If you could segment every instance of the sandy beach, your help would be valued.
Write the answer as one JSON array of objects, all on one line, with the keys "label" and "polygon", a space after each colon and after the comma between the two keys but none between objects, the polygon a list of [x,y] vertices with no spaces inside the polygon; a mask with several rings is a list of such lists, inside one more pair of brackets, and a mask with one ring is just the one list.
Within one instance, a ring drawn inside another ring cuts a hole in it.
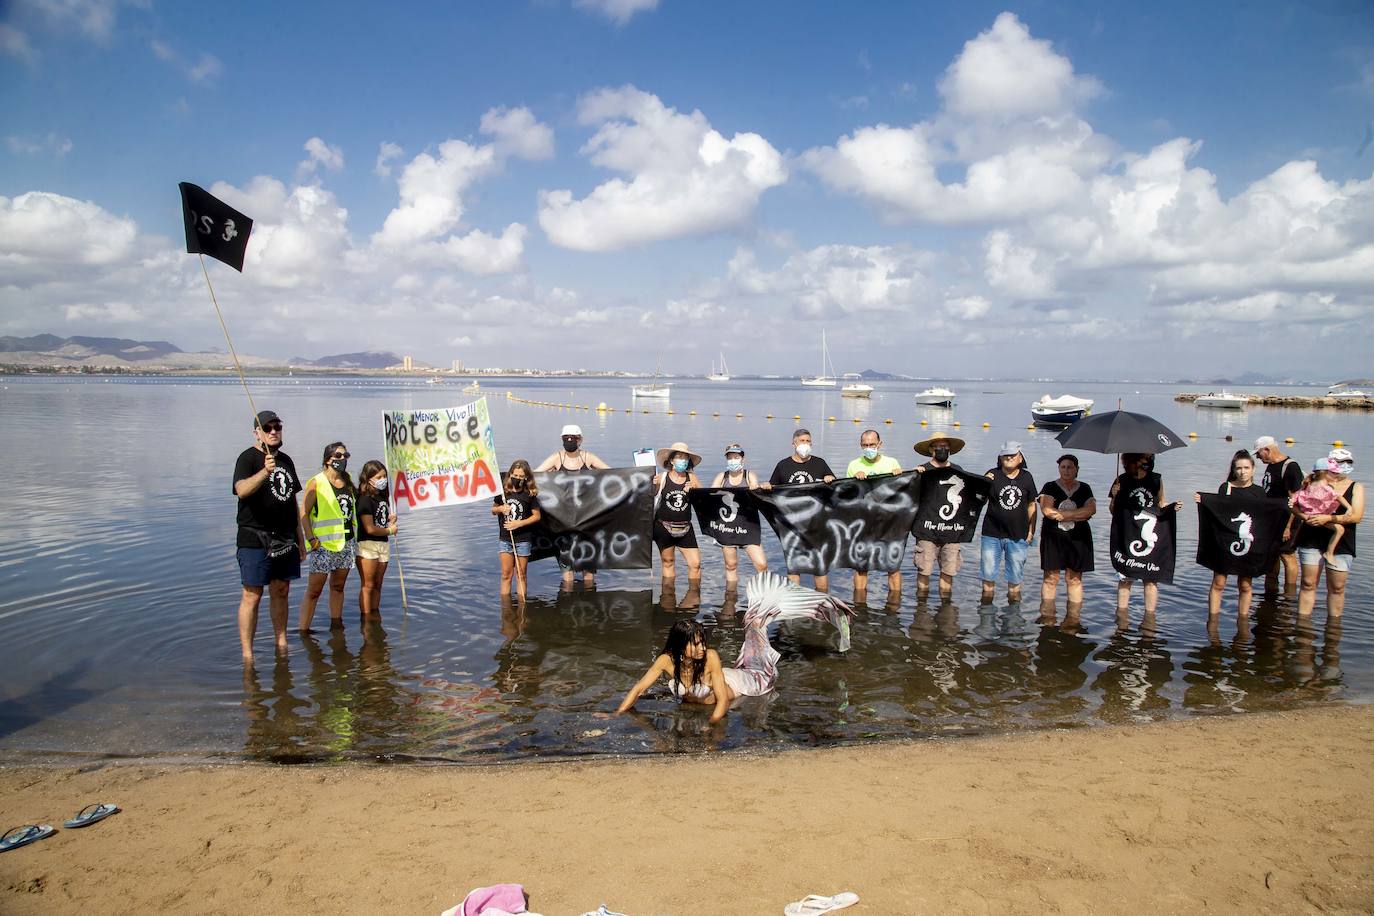
[{"label": "sandy beach", "polygon": [[578,914],[604,903],[629,914],[772,914],[809,892],[857,891],[863,899],[855,913],[1000,912],[1369,912],[1374,898],[1374,706],[1354,706],[1170,723],[783,753],[466,767],[108,765],[78,768],[11,767],[0,770],[0,808],[5,824],[59,823],[89,801],[117,801],[125,811],[85,830],[70,830],[0,857],[0,910],[6,913],[149,912],[246,913],[440,913],[474,886],[504,881],[524,883],[537,913]]}]

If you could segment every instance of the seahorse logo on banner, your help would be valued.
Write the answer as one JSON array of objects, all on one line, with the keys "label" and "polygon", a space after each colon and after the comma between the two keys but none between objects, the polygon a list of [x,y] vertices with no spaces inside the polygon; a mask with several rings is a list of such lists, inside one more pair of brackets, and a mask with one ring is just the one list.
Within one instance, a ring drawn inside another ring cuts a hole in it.
[{"label": "seahorse logo on banner", "polygon": [[947,496],[947,504],[941,507],[938,514],[943,519],[947,521],[954,519],[958,512],[963,500],[961,494],[965,487],[965,481],[958,475],[953,475],[943,482],[950,487]]},{"label": "seahorse logo on banner", "polygon": [[1242,512],[1230,520],[1239,522],[1238,539],[1230,544],[1230,552],[1235,556],[1244,556],[1248,553],[1254,541],[1253,528],[1253,520],[1249,514]]},{"label": "seahorse logo on banner", "polygon": [[1157,517],[1147,512],[1140,512],[1134,516],[1134,520],[1141,523],[1140,534],[1140,539],[1134,540],[1130,543],[1129,548],[1131,554],[1137,557],[1143,557],[1153,552],[1158,539],[1155,529],[1158,521]]},{"label": "seahorse logo on banner", "polygon": [[738,516],[739,507],[733,494],[727,492],[722,495],[722,508],[718,511],[718,516],[721,522],[728,523],[735,521]]}]

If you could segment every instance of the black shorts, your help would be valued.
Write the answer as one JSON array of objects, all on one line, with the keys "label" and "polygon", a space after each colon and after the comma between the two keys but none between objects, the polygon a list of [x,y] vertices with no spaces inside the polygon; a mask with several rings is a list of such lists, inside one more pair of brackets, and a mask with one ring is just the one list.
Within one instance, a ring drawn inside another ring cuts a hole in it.
[{"label": "black shorts", "polygon": [[266,587],[272,581],[299,579],[301,574],[301,558],[298,550],[293,549],[276,558],[269,557],[266,548],[239,547],[236,552],[241,574],[241,584],[248,587]]},{"label": "black shorts", "polygon": [[653,523],[653,532],[652,539],[657,548],[661,551],[668,548],[677,548],[694,549],[699,548],[694,528],[689,521],[687,533],[680,537],[675,537],[669,533],[660,520],[655,519]]}]

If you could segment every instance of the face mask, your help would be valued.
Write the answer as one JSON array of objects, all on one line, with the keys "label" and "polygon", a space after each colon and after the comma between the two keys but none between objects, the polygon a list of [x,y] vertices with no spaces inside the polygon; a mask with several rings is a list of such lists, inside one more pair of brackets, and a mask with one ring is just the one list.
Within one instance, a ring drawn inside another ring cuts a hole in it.
[{"label": "face mask", "polygon": [[373,481],[371,485],[375,491],[384,492],[388,489],[388,479],[384,477]]},{"label": "face mask", "polygon": [[332,459],[329,466],[338,473],[344,473],[347,466],[347,459]]},{"label": "face mask", "polygon": [[800,443],[795,446],[795,452],[799,457],[806,458],[811,454],[812,448],[811,444],[807,443]]},{"label": "face mask", "polygon": [[509,488],[513,490],[523,490],[528,482],[523,478],[516,478],[512,477],[508,479]]},{"label": "face mask", "polygon": [[578,451],[578,441],[577,437],[563,437],[562,441],[565,451],[572,453]]},{"label": "face mask", "polygon": [[949,448],[934,448],[932,451],[932,455],[935,460],[939,462],[947,462],[950,456]]},{"label": "face mask", "polygon": [[879,448],[875,447],[865,447],[862,451],[863,457],[869,461],[873,461],[876,460],[879,454]]},{"label": "face mask", "polygon": [[743,459],[727,459],[725,464],[728,471],[735,472],[742,470],[743,466]]},{"label": "face mask", "polygon": [[689,459],[674,459],[672,463],[673,470],[679,473],[685,473],[689,467]]}]

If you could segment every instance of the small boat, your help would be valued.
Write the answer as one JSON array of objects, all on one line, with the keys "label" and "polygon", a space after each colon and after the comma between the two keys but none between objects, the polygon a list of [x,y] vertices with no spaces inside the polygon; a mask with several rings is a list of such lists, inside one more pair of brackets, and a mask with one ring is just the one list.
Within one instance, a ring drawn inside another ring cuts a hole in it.
[{"label": "small boat", "polygon": [[670,395],[670,385],[659,382],[661,374],[660,367],[656,366],[653,381],[648,384],[632,386],[632,398],[641,398],[668,399]]},{"label": "small boat", "polygon": [[432,376],[426,380],[426,384],[433,385],[442,384],[444,380],[442,377],[436,376]]},{"label": "small boat", "polygon": [[1055,399],[1047,394],[1030,406],[1033,425],[1046,426],[1069,426],[1083,418],[1094,404],[1093,400],[1080,398],[1070,395],[1063,395]]},{"label": "small boat", "polygon": [[834,374],[834,367],[829,355],[824,328],[822,334],[822,361],[821,374],[814,377],[801,377],[801,385],[811,387],[836,387],[837,379]]},{"label": "small boat", "polygon": [[732,380],[722,351],[720,354],[720,370],[717,371],[715,364],[712,364],[711,371],[706,377],[708,381],[719,382],[727,382]]},{"label": "small boat", "polygon": [[1342,385],[1330,386],[1326,396],[1333,399],[1344,400],[1369,399],[1374,398],[1374,396],[1362,390],[1346,388]]},{"label": "small boat", "polygon": [[846,373],[843,377],[846,381],[841,390],[842,398],[870,398],[874,387],[863,382],[860,373]]},{"label": "small boat", "polygon": [[1248,401],[1248,397],[1241,395],[1234,395],[1224,390],[1220,393],[1209,393],[1196,399],[1194,406],[1198,407],[1224,409],[1244,409]]},{"label": "small boat", "polygon": [[950,408],[956,404],[956,393],[950,389],[938,386],[925,389],[914,396],[916,405]]},{"label": "small boat", "polygon": [[475,394],[480,393],[481,389],[478,380],[474,379],[462,388],[462,393],[467,394]]}]

